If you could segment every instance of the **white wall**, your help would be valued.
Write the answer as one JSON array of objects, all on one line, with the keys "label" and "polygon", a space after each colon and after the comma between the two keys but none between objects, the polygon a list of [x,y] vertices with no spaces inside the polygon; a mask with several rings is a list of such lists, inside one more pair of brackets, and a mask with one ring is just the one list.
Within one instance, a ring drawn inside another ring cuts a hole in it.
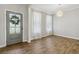
[{"label": "white wall", "polygon": [[54,35],[57,35],[71,38],[75,39],[79,39],[79,7],[78,9],[70,10],[72,11],[64,12],[64,13],[63,17],[58,17],[55,15],[54,14],[53,21],[53,29]]},{"label": "white wall", "polygon": [[23,26],[24,24],[23,29],[23,41],[27,41],[28,37],[28,32],[27,28],[28,24],[27,26],[28,22],[27,19],[28,21],[28,5],[19,5],[21,4],[17,5],[17,4],[12,5],[6,4],[2,4],[4,5],[0,5],[0,47],[2,47],[6,46],[6,10],[11,11],[18,12],[23,14],[23,22],[24,20]]}]

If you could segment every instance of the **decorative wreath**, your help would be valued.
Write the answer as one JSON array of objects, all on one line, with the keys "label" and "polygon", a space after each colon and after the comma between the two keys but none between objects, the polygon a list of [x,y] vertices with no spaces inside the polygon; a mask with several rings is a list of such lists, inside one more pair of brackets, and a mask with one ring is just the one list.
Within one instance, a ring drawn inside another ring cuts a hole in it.
[{"label": "decorative wreath", "polygon": [[[18,17],[15,15],[14,14],[11,18],[10,22],[13,24],[16,24],[16,26],[19,22],[19,17]],[[12,20],[12,19],[16,19],[17,20]]]}]

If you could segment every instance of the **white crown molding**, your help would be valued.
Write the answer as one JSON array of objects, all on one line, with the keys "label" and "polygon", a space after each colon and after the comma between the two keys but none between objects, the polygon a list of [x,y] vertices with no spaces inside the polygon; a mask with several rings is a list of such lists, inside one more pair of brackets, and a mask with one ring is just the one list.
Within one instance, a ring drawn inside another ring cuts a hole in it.
[{"label": "white crown molding", "polygon": [[[31,8],[36,10],[40,11],[51,14],[55,14],[58,10],[61,9],[65,12],[70,11],[76,9],[78,9],[79,7],[79,5],[77,4],[71,4],[73,5],[69,5],[69,8],[67,4],[67,6],[65,5],[61,6],[61,8],[58,7],[57,5],[58,8],[56,8],[52,11],[48,11],[50,10],[48,9],[45,10],[42,6],[42,8],[38,7],[34,7],[33,5],[33,8],[31,4],[30,6]],[[52,6],[52,8],[53,8],[53,7]]]}]

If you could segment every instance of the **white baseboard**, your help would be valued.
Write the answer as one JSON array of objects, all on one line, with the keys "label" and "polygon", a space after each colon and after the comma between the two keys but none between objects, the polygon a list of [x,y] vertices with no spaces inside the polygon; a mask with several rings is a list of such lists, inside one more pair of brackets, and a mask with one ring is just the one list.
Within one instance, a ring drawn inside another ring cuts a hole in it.
[{"label": "white baseboard", "polygon": [[48,34],[44,35],[34,38],[31,39],[34,40],[38,39],[49,36],[50,35],[54,35],[52,34]]},{"label": "white baseboard", "polygon": [[28,40],[29,38],[26,40],[22,40],[22,42],[32,43],[31,42],[31,40]]},{"label": "white baseboard", "polygon": [[27,42],[27,40],[22,40],[22,42]]},{"label": "white baseboard", "polygon": [[53,35],[64,37],[74,39],[79,40],[79,38],[77,37],[73,37],[67,36],[56,34]]},{"label": "white baseboard", "polygon": [[4,45],[0,45],[0,48],[6,47],[5,43]]}]

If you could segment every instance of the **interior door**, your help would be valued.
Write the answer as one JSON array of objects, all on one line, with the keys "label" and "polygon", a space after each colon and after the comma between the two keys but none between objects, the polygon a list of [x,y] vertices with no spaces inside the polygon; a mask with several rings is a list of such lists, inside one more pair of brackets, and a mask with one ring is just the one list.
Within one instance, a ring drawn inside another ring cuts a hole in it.
[{"label": "interior door", "polygon": [[23,28],[22,23],[22,14],[20,13],[18,13],[10,11],[6,11],[6,26],[7,38],[7,42],[6,40],[7,44],[8,45],[9,45],[17,43],[22,42],[22,32]]}]

